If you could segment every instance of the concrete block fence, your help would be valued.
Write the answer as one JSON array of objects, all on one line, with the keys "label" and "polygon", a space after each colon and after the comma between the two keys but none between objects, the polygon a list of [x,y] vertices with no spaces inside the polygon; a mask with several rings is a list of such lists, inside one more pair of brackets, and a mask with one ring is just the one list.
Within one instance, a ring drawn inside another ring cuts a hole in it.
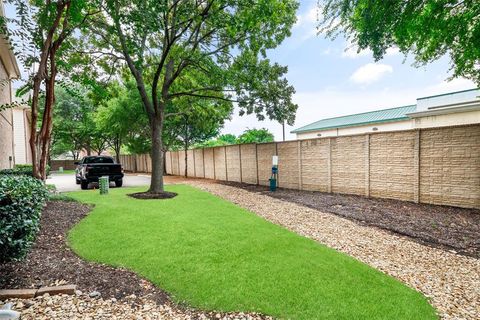
[{"label": "concrete block fence", "polygon": [[[248,144],[188,150],[188,176],[261,185],[267,185],[271,174],[272,155],[279,155],[279,173],[278,182],[280,187],[295,189],[359,195],[370,197],[388,198],[416,202],[472,208],[480,208],[480,124],[472,125],[361,134],[357,135],[260,144]],[[184,175],[185,165],[185,151],[166,152],[166,169],[168,174],[177,175]],[[135,155],[135,165],[131,165],[132,159],[122,158],[124,167],[147,172],[152,169],[149,155]]]}]

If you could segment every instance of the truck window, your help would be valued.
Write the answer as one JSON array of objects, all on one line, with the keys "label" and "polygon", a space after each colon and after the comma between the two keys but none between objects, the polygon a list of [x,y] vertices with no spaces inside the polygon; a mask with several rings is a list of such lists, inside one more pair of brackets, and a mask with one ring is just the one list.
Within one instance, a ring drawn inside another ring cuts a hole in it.
[{"label": "truck window", "polygon": [[85,158],[83,162],[85,164],[96,164],[100,163],[113,164],[114,162],[112,158],[108,157],[88,157],[90,158]]}]

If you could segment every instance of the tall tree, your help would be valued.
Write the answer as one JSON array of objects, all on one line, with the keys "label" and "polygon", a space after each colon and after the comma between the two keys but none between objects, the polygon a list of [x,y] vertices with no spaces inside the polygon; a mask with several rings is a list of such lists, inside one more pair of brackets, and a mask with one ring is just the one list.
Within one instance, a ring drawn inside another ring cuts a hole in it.
[{"label": "tall tree", "polygon": [[257,2],[249,0],[202,0],[186,1],[176,0],[154,1],[142,0],[133,2],[126,0],[107,0],[104,6],[100,4],[105,14],[97,23],[91,34],[94,38],[91,42],[94,46],[103,48],[100,52],[114,61],[124,60],[134,78],[149,120],[152,145],[152,175],[149,193],[163,193],[163,132],[166,118],[178,114],[165,111],[179,99],[186,97],[237,102],[242,111],[249,113],[256,113],[259,118],[272,117],[274,108],[282,108],[294,113],[297,107],[291,100],[293,89],[284,78],[286,68],[265,60],[266,50],[274,48],[290,35],[290,29],[296,19],[295,14],[298,4],[293,0],[269,0]]},{"label": "tall tree", "polygon": [[[53,123],[53,109],[55,101],[55,86],[60,69],[66,67],[66,53],[71,48],[69,40],[75,30],[83,26],[87,20],[94,12],[90,8],[87,0],[30,1],[18,0],[8,0],[16,7],[17,18],[8,20],[15,25],[11,32],[7,32],[13,42],[18,41],[18,45],[13,45],[26,69],[33,69],[33,73],[23,90],[18,93],[23,94],[31,90],[31,111],[32,115],[31,124],[30,146],[33,165],[33,175],[41,180],[46,180],[46,171],[50,148]],[[40,109],[42,109],[42,118],[39,119]],[[44,93],[44,99],[40,100],[40,95]],[[43,106],[39,105],[43,101]],[[5,20],[3,24],[5,29]]]},{"label": "tall tree", "polygon": [[435,0],[415,1],[393,0],[386,1],[380,0],[324,0],[320,2],[323,13],[320,24],[330,37],[334,37],[343,31],[358,47],[358,50],[371,49],[375,60],[381,59],[389,48],[397,47],[405,54],[412,53],[418,65],[423,65],[439,59],[448,53],[450,57],[454,77],[464,77],[470,79],[480,85],[480,0]]}]

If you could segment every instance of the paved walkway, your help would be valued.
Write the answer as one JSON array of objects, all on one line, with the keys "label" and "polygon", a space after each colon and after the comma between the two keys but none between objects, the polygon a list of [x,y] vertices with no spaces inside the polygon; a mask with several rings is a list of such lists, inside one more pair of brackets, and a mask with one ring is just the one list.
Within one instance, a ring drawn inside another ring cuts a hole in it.
[{"label": "paved walkway", "polygon": [[[72,174],[63,173],[65,174],[56,173],[52,173],[45,183],[50,184],[54,184],[59,192],[77,191],[81,191],[80,185],[77,185],[75,181],[75,176],[72,172]],[[123,179],[123,187],[142,186],[148,186],[150,183],[150,177],[144,175],[126,174]],[[114,186],[113,182],[110,186]]]},{"label": "paved walkway", "polygon": [[427,296],[438,311],[443,319],[480,319],[480,260],[427,246],[411,241],[407,237],[398,236],[378,228],[359,225],[351,221],[332,214],[322,212],[299,205],[241,189],[216,183],[210,180],[194,179],[187,180],[177,177],[167,177],[167,183],[187,183],[212,193],[247,209],[272,222],[283,226],[301,235],[308,237],[351,256],[398,279]]}]

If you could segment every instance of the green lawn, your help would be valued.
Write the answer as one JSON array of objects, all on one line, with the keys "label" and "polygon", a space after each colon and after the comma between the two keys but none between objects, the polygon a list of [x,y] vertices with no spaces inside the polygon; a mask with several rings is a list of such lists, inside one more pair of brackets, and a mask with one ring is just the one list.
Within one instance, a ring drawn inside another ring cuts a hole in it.
[{"label": "green lawn", "polygon": [[178,192],[179,196],[168,200],[140,200],[129,198],[126,194],[141,191],[145,188],[127,188],[111,189],[109,196],[101,196],[95,191],[71,192],[70,196],[80,201],[95,204],[95,209],[69,233],[69,243],[76,253],[89,260],[125,267],[134,270],[171,294],[175,301],[188,304],[196,308],[229,311],[255,311],[282,318],[301,319],[436,319],[435,311],[422,295],[397,281],[356,260],[271,223],[229,202],[207,193],[186,185],[167,186],[168,191]]}]

